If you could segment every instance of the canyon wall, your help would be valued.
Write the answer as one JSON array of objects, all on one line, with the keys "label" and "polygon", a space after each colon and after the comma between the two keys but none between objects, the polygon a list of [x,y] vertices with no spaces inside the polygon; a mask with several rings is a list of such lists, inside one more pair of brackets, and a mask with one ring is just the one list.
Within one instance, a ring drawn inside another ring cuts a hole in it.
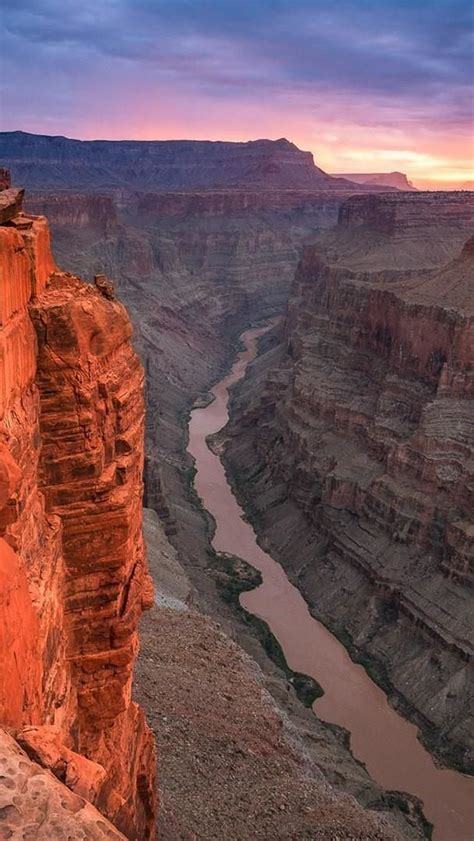
[{"label": "canyon wall", "polygon": [[[317,403],[307,348],[314,330],[303,326],[318,305],[310,297],[320,262],[355,285],[396,290],[410,282],[413,296],[420,280],[444,288],[432,268],[458,254],[469,224],[461,212],[453,225],[431,223],[409,236],[394,220],[390,201],[362,215],[356,204],[348,213],[357,224],[341,223],[336,232],[328,230],[337,220],[344,195],[299,191],[228,191],[140,193],[117,187],[95,213],[93,196],[36,194],[29,205],[31,210],[48,210],[52,199],[54,250],[61,262],[90,278],[101,271],[113,276],[136,324],[136,343],[146,367],[148,414],[147,427],[146,500],[159,514],[197,592],[196,602],[221,617],[222,605],[210,567],[209,526],[191,491],[192,465],[184,453],[186,414],[195,398],[217,380],[235,349],[236,336],[252,321],[283,312],[302,247],[318,238],[320,254],[307,252],[307,282],[300,278],[292,288],[285,342],[271,348],[254,369],[254,379],[244,388],[248,410],[241,405],[234,431],[242,437],[232,439],[229,452],[275,551],[290,569],[289,554],[293,555],[302,588],[326,621],[332,616],[341,636],[348,628],[353,644],[378,664],[392,658],[398,671],[390,676],[413,713],[424,717],[435,687],[455,674],[444,695],[455,714],[455,739],[445,745],[448,751],[462,743],[467,719],[460,710],[468,694],[458,651],[440,646],[441,655],[400,609],[389,578],[388,598],[366,571],[336,554],[334,563],[320,566],[318,559],[332,557],[326,549],[333,534],[342,534],[339,520],[330,521],[335,498],[341,493],[340,516],[360,517],[338,478],[324,531],[305,494],[323,511],[317,493],[325,478],[325,466],[307,468],[305,446],[293,431],[292,380],[294,370],[307,360],[309,371],[303,391],[311,412]],[[337,352],[347,361],[349,384],[354,326],[358,317],[359,297],[342,292],[335,306],[344,306]],[[382,325],[373,327],[372,345],[360,349],[369,381],[379,348],[388,343]],[[331,744],[320,763],[333,768],[334,784],[347,787],[347,750],[343,761]],[[398,393],[388,395],[389,407],[398,402],[400,393],[409,406],[404,423],[411,423],[411,392],[419,393],[418,379],[412,387],[403,368]],[[432,682],[408,691],[398,673],[418,668],[417,657]],[[58,387],[52,360],[44,360],[43,398]],[[352,434],[343,425],[334,451],[351,452]],[[51,504],[61,509],[60,478],[47,481]],[[441,201],[436,195],[415,195],[419,210]],[[380,214],[393,222],[375,231],[371,221]],[[359,484],[352,474],[359,465],[348,460],[347,485]],[[151,697],[155,698],[155,665],[150,657]],[[371,323],[368,316],[356,342],[362,343]],[[76,565],[79,552],[72,532],[72,563]],[[314,576],[327,566],[329,573],[315,584]],[[330,309],[321,320],[327,325],[334,318]],[[393,306],[389,329],[398,322]],[[332,302],[332,283],[327,283],[327,299]],[[435,371],[441,361],[434,355],[431,365]],[[74,215],[73,204],[88,211]],[[377,573],[384,582],[387,574],[377,566]],[[453,588],[465,587],[452,577]],[[389,634],[397,623],[398,638]],[[435,722],[446,720],[442,709]],[[382,564],[384,542],[377,558]],[[386,311],[384,299],[376,311]],[[318,748],[328,737],[318,736]],[[328,361],[328,378],[335,366]],[[51,294],[58,294],[53,280]],[[86,570],[82,578],[89,587]]]},{"label": "canyon wall", "polygon": [[[131,699],[132,670],[138,646],[137,623],[142,609],[152,604],[152,585],[147,573],[141,529],[144,405],[142,368],[130,342],[131,326],[123,306],[71,275],[57,271],[50,249],[46,218],[22,213],[15,198],[10,218],[0,226],[0,591],[0,725],[7,728],[31,759],[50,771],[73,792],[72,811],[88,810],[88,800],[130,839],[153,838],[155,822],[154,741],[139,707]],[[16,800],[2,809],[2,817],[17,825],[23,813]],[[43,807],[38,808],[31,819],[40,821]],[[91,837],[111,837],[99,828]],[[4,737],[11,756],[18,750]],[[27,784],[16,777],[16,784],[24,791]]]},{"label": "canyon wall", "polygon": [[[432,330],[431,316],[421,317],[413,299],[431,285],[435,299],[446,286],[447,310],[463,290],[437,276],[436,268],[457,258],[472,226],[472,210],[464,194],[407,193],[397,204],[393,196],[355,196],[336,197],[323,193],[259,193],[214,191],[210,193],[134,194],[123,192],[111,207],[107,236],[98,236],[88,224],[81,235],[69,226],[68,193],[63,193],[64,215],[57,200],[53,229],[55,248],[62,262],[90,276],[101,270],[113,276],[134,320],[137,344],[146,366],[148,417],[147,423],[146,502],[162,516],[168,534],[182,552],[191,578],[202,586],[200,575],[208,564],[207,525],[189,493],[192,465],[184,453],[184,416],[195,397],[219,377],[242,329],[254,320],[283,312],[302,247],[318,239],[323,262],[331,265],[324,288],[330,302],[339,287],[344,309],[349,347],[356,330],[376,337],[355,359],[368,370],[364,378],[347,373],[352,390],[364,389],[381,363],[378,356],[392,329],[424,332]],[[362,614],[357,603],[350,614],[341,608],[338,630],[347,629],[382,670],[386,661],[401,658],[391,679],[414,713],[423,719],[426,732],[442,727],[438,747],[465,762],[466,700],[468,692],[464,667],[458,668],[459,651],[446,654],[447,664],[430,663],[432,641],[416,640],[427,683],[410,688],[403,674],[411,650],[414,619],[406,620],[406,647],[399,645],[394,634],[389,652],[379,651],[375,641],[364,644],[364,633],[376,640],[375,630],[393,610],[377,600],[372,625],[364,611],[360,625],[352,618]],[[400,435],[407,435],[414,421],[403,419],[419,416],[422,407],[412,408],[410,401],[425,393],[417,383],[424,366],[436,373],[445,350],[426,345],[416,375],[408,368],[399,370],[395,394],[387,393],[388,409],[395,416],[384,425],[402,425]],[[289,433],[272,461],[271,482],[277,488],[277,464],[291,463],[282,481],[292,488],[291,496],[284,489],[285,502],[298,517],[298,555],[307,559],[313,550],[304,537],[308,532],[307,504],[296,508],[297,480],[318,486],[320,479],[302,479],[306,471],[287,454],[292,447],[300,452]],[[304,297],[299,294],[300,279],[291,286],[287,344],[298,351],[305,318],[311,326],[321,287],[309,279]],[[264,389],[264,414],[285,394],[292,361],[286,357],[282,367],[273,365],[275,383]],[[446,621],[463,641],[466,633],[464,618],[467,604],[464,587],[451,580],[456,590]],[[320,368],[306,349],[311,340],[306,338],[301,364],[308,368],[305,388],[312,394],[318,382],[311,370]],[[356,590],[367,600],[374,587],[359,569]],[[424,596],[423,610],[436,626],[439,611],[430,604],[440,596]],[[333,616],[334,585],[328,575],[326,617]],[[381,324],[363,321],[356,329],[361,303]],[[410,293],[413,302],[400,310],[397,284]],[[359,424],[363,428],[378,402],[373,394]],[[248,435],[248,470],[255,459],[253,428]],[[394,366],[401,347],[397,343],[389,364]],[[381,472],[378,446],[374,478]],[[406,359],[421,352],[422,339]],[[350,351],[341,350],[351,370]],[[44,194],[32,197],[32,202],[48,200]],[[355,586],[355,565],[350,568],[351,582]],[[244,465],[247,457],[239,451],[237,460]],[[433,694],[442,693],[431,711]],[[451,342],[450,326],[442,342]],[[458,547],[464,539],[456,526]],[[300,314],[293,336],[294,313]],[[324,371],[332,371],[333,364],[326,361]],[[388,495],[387,482],[377,484]],[[348,430],[343,427],[336,449]],[[323,321],[333,319],[332,308]],[[309,326],[306,333],[311,337],[315,327]],[[441,593],[446,582],[441,573]],[[459,550],[455,564],[462,564]],[[314,397],[308,401],[312,413]]]},{"label": "canyon wall", "polygon": [[323,230],[335,224],[344,194],[316,190],[228,191],[142,193],[123,189],[105,196],[94,193],[27,193],[27,208],[35,213],[46,213],[51,223],[54,253],[61,264],[89,279],[101,271],[113,278],[135,325],[134,341],[146,368],[146,502],[158,511],[192,567],[207,564],[206,526],[201,514],[189,501],[190,460],[185,454],[184,415],[197,395],[217,379],[234,350],[237,336],[251,322],[283,311],[302,247]]},{"label": "canyon wall", "polygon": [[[443,758],[463,768],[472,768],[474,753],[472,738],[472,568],[474,553],[472,525],[473,456],[474,254],[472,239],[460,247],[472,228],[473,206],[469,196],[414,194],[392,200],[350,198],[339,214],[339,227],[303,253],[291,291],[287,316],[279,338],[258,361],[234,401],[233,420],[228,429],[227,464],[260,533],[300,586],[315,614],[326,622],[371,670],[393,698],[421,727],[428,744]],[[450,255],[449,263],[433,268],[435,254]]]}]

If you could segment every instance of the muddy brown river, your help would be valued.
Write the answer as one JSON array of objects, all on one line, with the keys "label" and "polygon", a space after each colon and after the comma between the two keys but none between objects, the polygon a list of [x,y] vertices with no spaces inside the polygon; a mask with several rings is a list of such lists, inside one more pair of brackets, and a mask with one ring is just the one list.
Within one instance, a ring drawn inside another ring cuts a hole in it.
[{"label": "muddy brown river", "polygon": [[247,523],[228,483],[220,458],[207,447],[206,437],[219,431],[228,421],[228,388],[243,377],[248,364],[256,356],[257,340],[269,327],[248,330],[241,336],[245,350],[239,353],[231,370],[212,390],[215,399],[207,407],[193,410],[189,427],[189,451],[196,463],[195,487],[205,507],[215,519],[216,531],[213,542],[215,551],[238,555],[262,573],[262,585],[241,595],[241,603],[247,610],[266,621],[280,644],[291,669],[312,676],[323,688],[324,694],[313,706],[316,715],[326,721],[340,725],[349,730],[352,753],[364,763],[373,779],[386,789],[408,792],[422,800],[425,815],[434,826],[433,841],[474,841],[474,779],[454,771],[438,768],[417,737],[417,728],[398,714],[389,704],[383,691],[373,683],[363,667],[353,662],[342,644],[318,621],[311,616],[306,603],[297,588],[290,583],[282,567],[258,546],[252,526]]}]

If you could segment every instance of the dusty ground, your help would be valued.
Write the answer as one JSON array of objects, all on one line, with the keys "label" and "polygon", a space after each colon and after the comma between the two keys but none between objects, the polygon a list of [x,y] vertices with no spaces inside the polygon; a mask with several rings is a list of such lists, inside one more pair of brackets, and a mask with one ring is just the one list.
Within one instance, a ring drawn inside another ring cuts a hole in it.
[{"label": "dusty ground", "polygon": [[[147,542],[150,567],[156,590],[156,606],[143,616],[141,628],[141,651],[135,674],[135,692],[157,737],[160,798],[158,831],[160,841],[213,841],[238,841],[320,839],[327,841],[417,839],[421,836],[399,813],[389,812],[393,827],[379,812],[365,810],[354,798],[331,787],[340,785],[357,794],[364,804],[381,803],[381,795],[362,767],[353,761],[338,737],[298,701],[286,681],[269,660],[271,675],[263,673],[258,663],[228,636],[229,630],[239,639],[239,619],[231,626],[225,617],[221,625],[190,608],[195,594],[154,512],[145,512],[144,529]],[[262,652],[257,640],[251,654]],[[248,641],[245,627],[241,639]]]},{"label": "dusty ground", "polygon": [[158,739],[160,787],[162,798],[159,826],[160,841],[176,841],[183,839],[242,839],[286,839],[359,839],[387,841],[399,837],[382,819],[365,811],[350,797],[334,793],[303,752],[290,744],[280,717],[256,677],[255,668],[239,648],[223,634],[213,622],[193,611],[180,612],[156,607],[144,619],[142,629],[142,653],[137,670],[138,696]]}]

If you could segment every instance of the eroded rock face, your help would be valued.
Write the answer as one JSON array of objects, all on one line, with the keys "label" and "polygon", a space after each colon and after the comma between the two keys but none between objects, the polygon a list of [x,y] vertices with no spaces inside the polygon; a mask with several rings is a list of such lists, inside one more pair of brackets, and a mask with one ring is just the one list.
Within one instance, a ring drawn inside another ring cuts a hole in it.
[{"label": "eroded rock face", "polygon": [[153,838],[154,828],[154,743],[139,706],[131,702],[131,679],[138,643],[136,626],[141,610],[152,601],[152,589],[146,568],[141,530],[143,443],[143,372],[130,343],[131,327],[124,308],[73,276],[58,273],[51,255],[47,219],[18,214],[0,228],[0,629],[0,723],[24,733],[23,744],[34,744],[35,758],[55,772],[66,765],[65,784],[89,798],[128,838]]},{"label": "eroded rock face", "polygon": [[[0,186],[0,224],[4,224],[12,219],[21,211],[24,194],[24,190],[6,188],[2,190]],[[0,185],[1,183],[1,174],[0,176]]]},{"label": "eroded rock face", "polygon": [[[258,362],[239,399],[228,448],[229,461],[260,516],[273,550],[297,578],[308,600],[335,630],[350,634],[354,649],[377,664],[388,688],[393,687],[439,753],[467,768],[473,758],[471,692],[472,614],[469,588],[472,584],[473,560],[472,503],[474,310],[472,240],[446,267],[416,271],[397,271],[395,250],[387,250],[386,269],[373,269],[374,252],[379,267],[383,255],[375,232],[376,250],[357,254],[350,269],[346,224],[351,208],[342,214],[341,236],[332,235],[328,257],[327,242],[304,253],[292,288],[282,342]],[[439,210],[442,222],[460,211],[459,204],[448,197]],[[395,208],[395,219],[413,218],[411,206]],[[392,235],[404,241],[403,260],[407,240],[400,227]],[[423,234],[429,242],[433,232],[425,228]],[[465,213],[472,214],[472,206],[466,202]],[[432,226],[443,230],[434,216]]]}]

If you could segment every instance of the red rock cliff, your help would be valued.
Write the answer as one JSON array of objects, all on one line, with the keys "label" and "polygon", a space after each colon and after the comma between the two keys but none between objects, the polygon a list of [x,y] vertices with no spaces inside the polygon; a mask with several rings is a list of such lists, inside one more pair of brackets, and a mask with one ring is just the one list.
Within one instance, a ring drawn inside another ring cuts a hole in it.
[{"label": "red rock cliff", "polygon": [[132,670],[138,646],[137,623],[141,610],[152,602],[152,589],[147,571],[141,529],[144,405],[142,368],[130,342],[131,327],[124,307],[72,276],[57,271],[50,253],[46,219],[18,213],[0,228],[0,724],[12,730],[20,744],[35,761],[50,769],[79,796],[91,801],[128,839],[154,838],[154,742],[141,710],[131,699]]}]

